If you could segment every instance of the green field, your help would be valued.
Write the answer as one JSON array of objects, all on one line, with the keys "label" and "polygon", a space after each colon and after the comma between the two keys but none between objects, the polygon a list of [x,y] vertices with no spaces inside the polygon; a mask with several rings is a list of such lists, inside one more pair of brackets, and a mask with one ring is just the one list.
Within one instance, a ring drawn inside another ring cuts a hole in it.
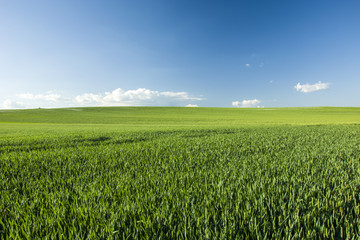
[{"label": "green field", "polygon": [[109,107],[103,108],[36,109],[28,110],[0,110],[0,239],[286,239],[343,239],[360,238],[360,108],[280,108],[266,109],[151,107]]}]

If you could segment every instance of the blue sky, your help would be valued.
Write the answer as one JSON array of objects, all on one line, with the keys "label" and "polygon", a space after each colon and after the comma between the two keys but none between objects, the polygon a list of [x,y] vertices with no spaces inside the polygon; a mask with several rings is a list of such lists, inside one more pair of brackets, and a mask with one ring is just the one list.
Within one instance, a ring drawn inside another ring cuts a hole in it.
[{"label": "blue sky", "polygon": [[0,0],[0,108],[70,107],[79,106],[189,106],[216,107],[275,107],[310,106],[360,106],[360,5],[360,1],[287,1],[252,0],[248,1],[169,1],[165,0],[81,1],[47,1],[43,0],[21,1]]}]

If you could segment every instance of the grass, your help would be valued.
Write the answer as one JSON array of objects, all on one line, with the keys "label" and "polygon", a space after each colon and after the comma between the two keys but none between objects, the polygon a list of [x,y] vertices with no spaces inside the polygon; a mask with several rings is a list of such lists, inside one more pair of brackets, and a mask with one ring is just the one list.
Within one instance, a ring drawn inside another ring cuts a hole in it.
[{"label": "grass", "polygon": [[8,111],[0,112],[0,239],[7,239],[177,239],[263,239],[306,238],[319,239],[332,238],[343,239],[360,237],[360,196],[360,108],[277,108],[273,110],[257,109],[189,108],[110,108],[43,109]]},{"label": "grass", "polygon": [[337,108],[327,107],[305,108],[260,108],[250,109],[218,108],[194,108],[172,107],[107,107],[105,108],[76,108],[54,109],[9,110],[4,110],[0,112],[0,122],[21,123],[44,123],[89,124],[117,124],[127,126],[137,126],[141,125],[152,126],[198,126],[202,125],[211,126],[237,126],[247,124],[336,124],[359,123],[360,108]]}]

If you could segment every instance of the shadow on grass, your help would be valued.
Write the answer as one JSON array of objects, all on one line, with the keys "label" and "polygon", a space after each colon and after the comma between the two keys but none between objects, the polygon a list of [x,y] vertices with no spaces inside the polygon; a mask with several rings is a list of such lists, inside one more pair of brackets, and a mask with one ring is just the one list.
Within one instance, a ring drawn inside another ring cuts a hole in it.
[{"label": "shadow on grass", "polygon": [[24,141],[0,142],[0,154],[4,154],[12,152],[46,151],[54,149],[65,148],[75,148],[87,146],[115,145],[130,144],[171,137],[177,135],[184,138],[200,138],[204,137],[239,133],[236,131],[227,129],[221,130],[204,130],[170,131],[157,131],[144,134],[145,133],[131,135],[107,136],[97,136],[85,137],[80,135],[67,138],[33,140],[29,139]]}]

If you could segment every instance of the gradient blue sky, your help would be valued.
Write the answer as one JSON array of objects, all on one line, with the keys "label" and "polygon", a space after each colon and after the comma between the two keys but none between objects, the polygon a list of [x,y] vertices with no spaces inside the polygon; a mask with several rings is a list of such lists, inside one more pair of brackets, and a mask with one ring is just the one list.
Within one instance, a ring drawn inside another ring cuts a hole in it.
[{"label": "gradient blue sky", "polygon": [[127,105],[162,106],[244,107],[331,106],[360,106],[360,5],[360,1],[303,0],[270,1],[266,0],[236,1],[193,1],[144,0],[96,1],[0,0],[0,108],[16,108]]}]

